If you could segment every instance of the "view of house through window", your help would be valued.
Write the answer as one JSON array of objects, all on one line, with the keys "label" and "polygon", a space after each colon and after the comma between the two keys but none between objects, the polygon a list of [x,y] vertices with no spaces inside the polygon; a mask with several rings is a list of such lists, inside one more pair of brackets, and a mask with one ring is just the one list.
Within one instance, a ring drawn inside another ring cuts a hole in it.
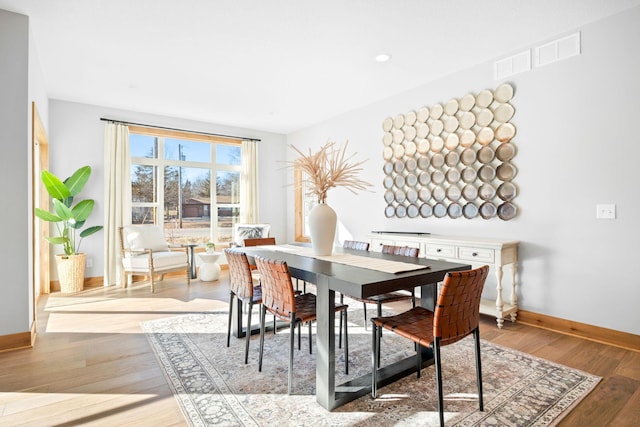
[{"label": "view of house through window", "polygon": [[[227,243],[232,241],[234,224],[239,222],[240,198],[241,141],[227,138],[135,127],[130,127],[132,206],[132,224],[157,224],[163,227],[168,241],[173,244],[216,242]],[[213,176],[215,185],[211,185]]]}]

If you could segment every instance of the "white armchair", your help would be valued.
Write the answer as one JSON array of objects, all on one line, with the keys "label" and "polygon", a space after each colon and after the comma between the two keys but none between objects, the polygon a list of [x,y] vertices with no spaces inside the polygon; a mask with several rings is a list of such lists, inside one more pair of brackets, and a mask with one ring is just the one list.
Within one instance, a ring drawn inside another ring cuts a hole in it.
[{"label": "white armchair", "polygon": [[270,224],[254,224],[236,223],[234,226],[234,241],[233,243],[237,246],[244,246],[244,239],[265,238],[269,237],[270,231]]},{"label": "white armchair", "polygon": [[159,273],[162,281],[164,273],[184,270],[187,278],[187,284],[190,285],[190,266],[186,248],[180,248],[174,252],[165,240],[162,230],[157,225],[130,225],[119,228],[120,236],[121,256],[125,277],[124,284],[125,288],[133,274],[145,275],[150,277],[151,291],[154,292],[155,275]]}]

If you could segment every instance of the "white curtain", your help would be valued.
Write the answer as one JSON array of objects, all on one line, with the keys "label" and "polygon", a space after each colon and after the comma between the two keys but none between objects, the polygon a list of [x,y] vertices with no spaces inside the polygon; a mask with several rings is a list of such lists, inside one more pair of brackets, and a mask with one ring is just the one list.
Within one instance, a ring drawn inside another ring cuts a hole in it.
[{"label": "white curtain", "polygon": [[123,275],[120,257],[119,234],[118,228],[131,223],[131,167],[128,125],[107,122],[105,126],[104,142],[105,176],[104,199],[105,210],[104,226],[105,234],[104,257],[104,286],[114,285],[122,285]]},{"label": "white curtain", "polygon": [[259,222],[258,199],[258,156],[257,151],[258,149],[256,141],[242,140],[242,152],[240,182],[240,198],[241,205],[240,222],[247,224],[254,224]]}]

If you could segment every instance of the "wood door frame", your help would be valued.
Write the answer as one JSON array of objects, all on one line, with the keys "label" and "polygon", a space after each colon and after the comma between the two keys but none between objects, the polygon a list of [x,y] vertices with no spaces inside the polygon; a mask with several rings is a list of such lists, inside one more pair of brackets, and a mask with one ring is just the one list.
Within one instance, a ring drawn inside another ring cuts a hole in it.
[{"label": "wood door frame", "polygon": [[[49,168],[49,143],[46,130],[37,109],[35,102],[32,102],[32,206],[49,210],[49,197],[40,178],[41,171]],[[49,225],[38,221],[34,214],[32,226],[33,275],[34,317],[35,317],[38,295],[50,293],[50,251],[49,242],[45,239],[49,234]]]}]

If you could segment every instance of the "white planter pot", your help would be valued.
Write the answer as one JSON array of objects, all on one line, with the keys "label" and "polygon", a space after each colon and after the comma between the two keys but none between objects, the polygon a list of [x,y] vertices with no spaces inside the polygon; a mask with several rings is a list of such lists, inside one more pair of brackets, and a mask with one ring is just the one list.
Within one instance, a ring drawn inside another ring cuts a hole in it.
[{"label": "white planter pot", "polygon": [[323,256],[331,255],[332,253],[337,221],[337,216],[334,210],[324,202],[313,207],[309,213],[308,222],[311,238],[313,254]]}]

